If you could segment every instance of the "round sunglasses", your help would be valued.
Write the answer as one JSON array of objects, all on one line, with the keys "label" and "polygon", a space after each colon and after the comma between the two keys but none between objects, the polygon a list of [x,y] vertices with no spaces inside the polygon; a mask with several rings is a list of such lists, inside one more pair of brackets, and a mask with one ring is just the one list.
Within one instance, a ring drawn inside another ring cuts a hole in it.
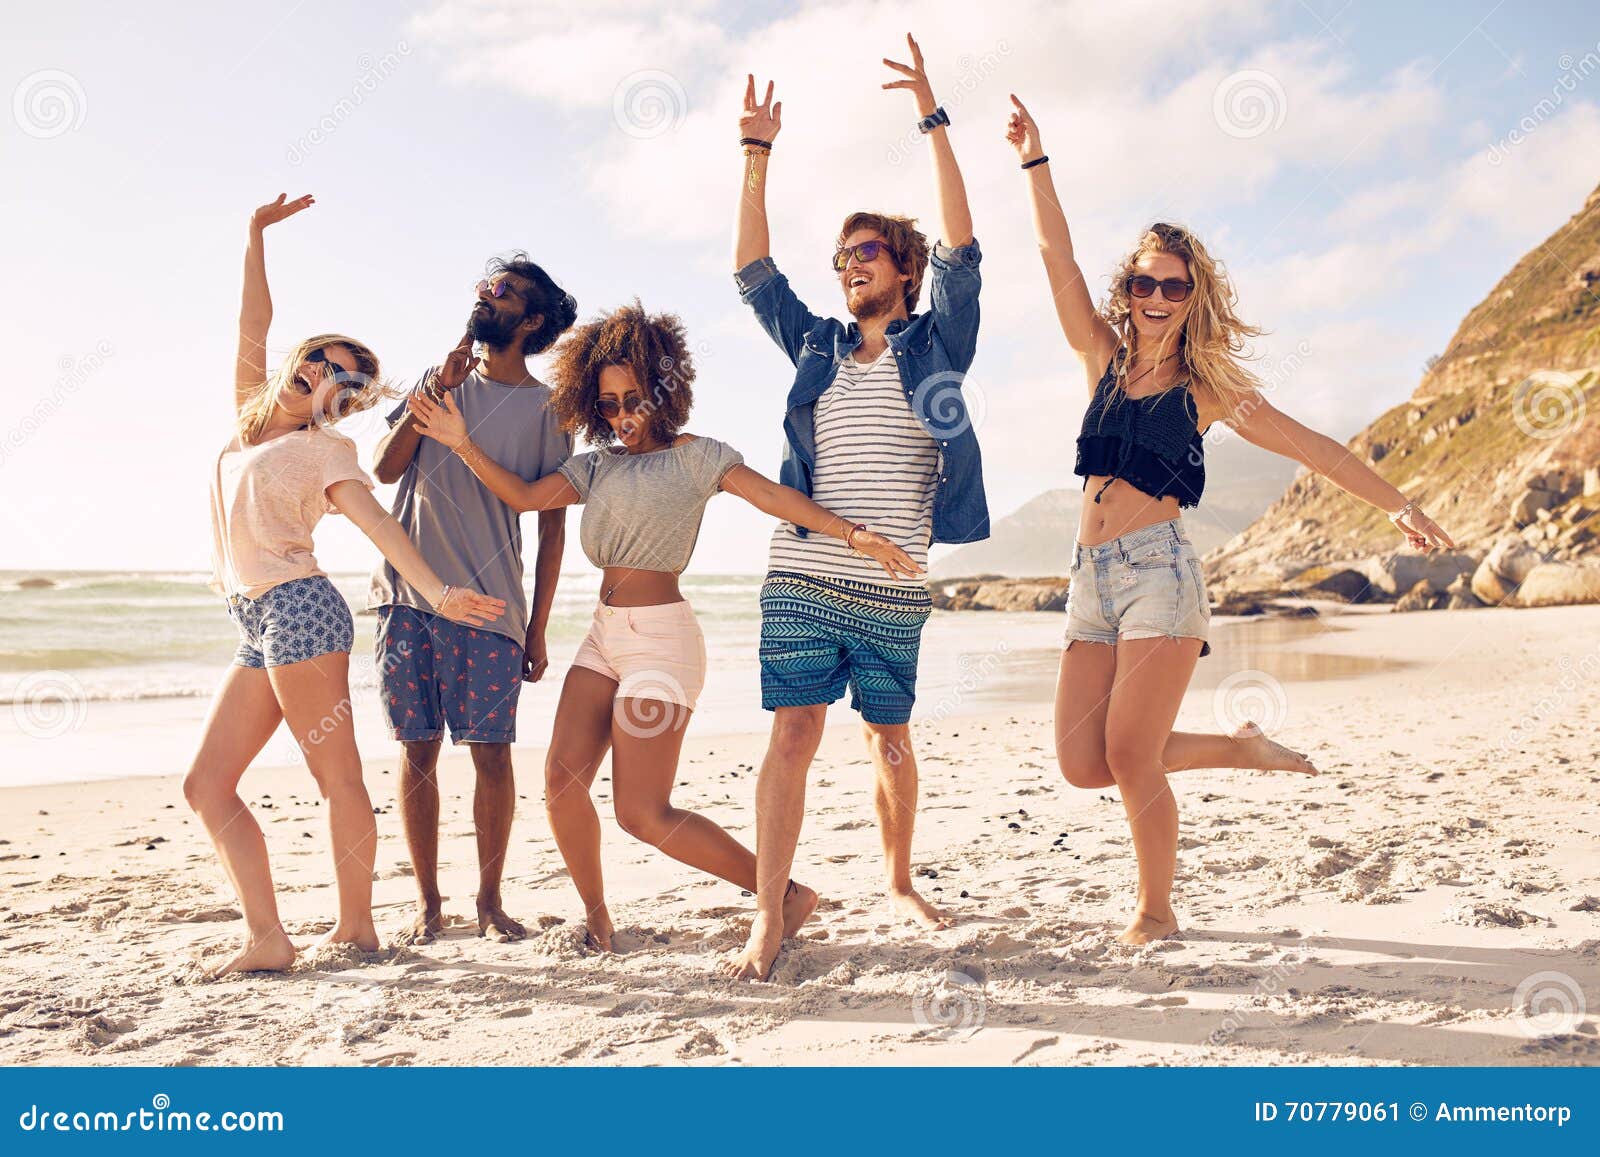
[{"label": "round sunglasses", "polygon": [[894,252],[887,242],[877,239],[863,242],[853,247],[846,246],[836,249],[832,259],[832,267],[838,273],[846,269],[850,256],[854,255],[858,262],[865,263],[875,260],[881,251],[887,251],[893,258]]},{"label": "round sunglasses", "polygon": [[486,279],[479,281],[476,286],[477,292],[481,294],[486,293],[497,300],[509,294],[521,299],[523,295],[509,285],[508,279],[503,278],[498,281],[492,282]]},{"label": "round sunglasses", "polygon": [[1159,279],[1146,275],[1132,275],[1127,278],[1125,285],[1127,292],[1133,297],[1143,299],[1152,297],[1159,286],[1165,301],[1176,303],[1184,301],[1194,287],[1192,282],[1177,278]]}]

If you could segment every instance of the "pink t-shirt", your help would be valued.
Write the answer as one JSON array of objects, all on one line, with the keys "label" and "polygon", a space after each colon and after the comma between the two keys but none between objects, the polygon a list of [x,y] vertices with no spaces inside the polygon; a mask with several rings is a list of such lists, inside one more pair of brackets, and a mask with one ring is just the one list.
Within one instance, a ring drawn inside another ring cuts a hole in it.
[{"label": "pink t-shirt", "polygon": [[337,509],[327,500],[326,489],[339,481],[354,480],[372,489],[373,482],[360,465],[354,441],[329,429],[315,426],[245,447],[237,436],[219,454],[212,483],[213,588],[224,594],[257,598],[282,582],[324,574],[314,558],[312,531],[323,515]]}]

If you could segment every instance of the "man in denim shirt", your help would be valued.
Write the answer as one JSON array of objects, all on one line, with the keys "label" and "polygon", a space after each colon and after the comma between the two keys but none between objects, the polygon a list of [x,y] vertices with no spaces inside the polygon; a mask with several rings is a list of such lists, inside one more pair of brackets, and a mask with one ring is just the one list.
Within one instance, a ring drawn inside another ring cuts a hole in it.
[{"label": "man in denim shirt", "polygon": [[[910,860],[919,779],[908,724],[914,700],[918,647],[931,607],[925,572],[929,542],[964,543],[990,534],[978,446],[960,388],[975,351],[979,314],[979,259],[963,182],[916,43],[908,36],[912,64],[889,64],[902,78],[883,87],[910,89],[934,154],[941,230],[948,243],[929,244],[908,217],[855,212],[844,221],[833,263],[852,323],[814,316],[800,301],[770,258],[764,187],[773,140],[781,126],[781,104],[772,103],[772,85],[758,104],[753,77],[748,80],[740,132],[746,159],[738,221],[735,276],[743,299],[797,369],[787,408],[781,480],[860,524],[894,540],[925,568],[917,579],[897,584],[843,543],[782,523],[774,533],[762,596],[761,669],[763,706],[774,712],[773,731],[757,787],[758,911],[745,949],[723,967],[736,978],[766,978],[782,944],[810,915],[816,899],[788,882],[803,817],[806,774],[821,738],[828,705],[850,689],[876,770],[875,800],[885,854],[889,900],[899,915],[931,930],[949,927],[950,918],[915,892]],[[929,313],[915,313],[925,274],[931,265]]]}]

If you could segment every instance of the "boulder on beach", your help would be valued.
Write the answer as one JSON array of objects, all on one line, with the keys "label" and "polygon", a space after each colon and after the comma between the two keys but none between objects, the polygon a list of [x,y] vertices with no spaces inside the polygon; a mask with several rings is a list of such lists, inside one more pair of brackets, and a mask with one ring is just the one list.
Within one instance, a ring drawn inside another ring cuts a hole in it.
[{"label": "boulder on beach", "polygon": [[1425,553],[1396,551],[1387,554],[1371,556],[1358,567],[1377,591],[1392,598],[1412,592],[1418,583],[1426,582],[1435,593],[1442,594],[1459,574],[1472,574],[1478,565],[1478,558],[1463,551],[1440,551]]},{"label": "boulder on beach", "polygon": [[53,589],[56,585],[54,581],[46,578],[33,577],[21,580],[17,584],[19,589],[27,590],[42,589]]},{"label": "boulder on beach", "polygon": [[1285,584],[1297,593],[1307,597],[1323,597],[1356,604],[1378,601],[1379,597],[1367,575],[1358,570],[1337,564],[1307,568],[1292,578]]},{"label": "boulder on beach", "polygon": [[948,610],[1026,611],[1060,611],[1065,609],[1070,585],[1068,579],[1051,577],[1043,578],[1011,579],[992,576],[973,577],[932,584],[931,592],[934,608]]},{"label": "boulder on beach", "polygon": [[1519,537],[1507,534],[1497,541],[1474,572],[1471,581],[1471,592],[1486,605],[1497,605],[1510,599],[1531,570],[1543,561],[1542,555]]},{"label": "boulder on beach", "polygon": [[1399,612],[1421,611],[1440,609],[1446,606],[1449,597],[1444,591],[1436,590],[1428,579],[1424,578],[1419,581],[1396,601],[1393,610]]},{"label": "boulder on beach", "polygon": [[1529,607],[1600,603],[1600,562],[1567,562],[1563,563],[1542,563],[1533,567],[1517,589],[1514,600],[1515,605]]}]

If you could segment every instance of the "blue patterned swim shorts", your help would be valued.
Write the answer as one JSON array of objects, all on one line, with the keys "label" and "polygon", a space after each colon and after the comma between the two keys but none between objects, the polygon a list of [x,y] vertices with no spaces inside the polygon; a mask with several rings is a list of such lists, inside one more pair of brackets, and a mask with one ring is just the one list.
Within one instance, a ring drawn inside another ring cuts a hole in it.
[{"label": "blue patterned swim shorts", "polygon": [[925,588],[890,586],[774,570],[767,575],[760,594],[762,617],[759,651],[763,708],[828,704],[840,698],[847,684],[851,691],[851,706],[869,723],[888,725],[908,723],[914,702],[921,632],[931,612],[931,596]]},{"label": "blue patterned swim shorts", "polygon": [[327,577],[314,576],[281,583],[254,599],[238,596],[228,598],[229,612],[237,626],[241,640],[233,664],[251,668],[278,667],[337,652],[349,653],[353,649],[354,623],[348,604]]}]

